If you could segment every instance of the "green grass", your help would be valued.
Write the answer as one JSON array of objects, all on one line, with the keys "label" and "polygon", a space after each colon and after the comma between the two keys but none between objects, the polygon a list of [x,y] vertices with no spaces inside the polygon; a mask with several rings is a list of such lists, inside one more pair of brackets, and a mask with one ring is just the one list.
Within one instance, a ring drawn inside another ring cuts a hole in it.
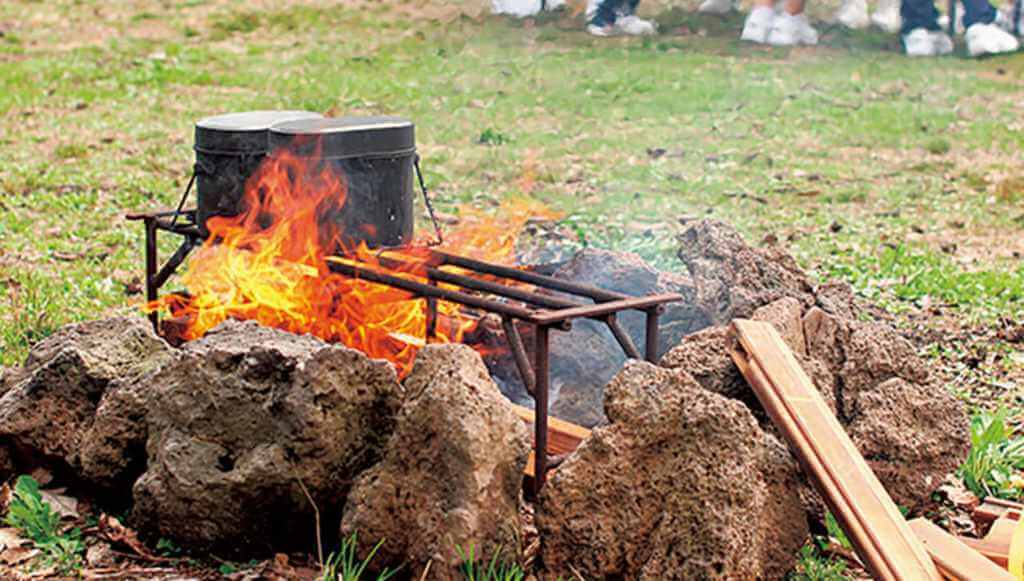
[{"label": "green grass", "polygon": [[[0,365],[21,362],[29,345],[65,322],[136,310],[141,298],[123,291],[141,271],[141,227],[121,219],[126,211],[173,206],[185,184],[192,161],[191,124],[209,113],[260,108],[304,108],[334,114],[403,114],[415,120],[424,167],[441,210],[452,212],[461,204],[487,205],[511,195],[529,195],[565,215],[561,227],[574,245],[633,249],[662,268],[679,269],[674,253],[682,216],[729,220],[755,242],[771,234],[818,276],[848,279],[864,295],[896,309],[933,301],[951,305],[974,321],[1021,315],[1024,271],[1010,244],[1024,229],[1019,151],[1024,135],[1017,126],[1014,88],[1024,74],[1024,58],[907,60],[889,35],[823,29],[823,46],[812,49],[765,49],[736,42],[743,17],[700,17],[679,6],[656,15],[665,34],[645,39],[593,39],[568,15],[545,16],[534,26],[500,17],[440,24],[390,13],[385,5],[363,11],[308,2],[262,10],[230,0],[177,3],[173,9],[155,1],[108,8],[95,0],[15,1],[1,5],[0,80],[0,162]],[[53,18],[50,26],[27,26],[35,18]],[[160,247],[165,257],[174,249],[169,238]],[[951,244],[970,251],[943,252]]]},{"label": "green grass", "polygon": [[[357,536],[354,532],[351,536],[342,539],[339,549],[331,554],[325,561],[318,581],[359,581],[365,577],[369,578],[367,570],[380,548],[384,543],[383,538],[372,548],[365,558],[361,559],[357,556],[358,544]],[[386,581],[396,575],[399,571],[386,568],[374,577],[377,581]]]},{"label": "green grass", "polygon": [[85,550],[80,531],[76,528],[68,529],[61,524],[61,517],[40,495],[38,483],[30,476],[22,475],[15,482],[7,514],[2,522],[16,529],[40,551],[40,555],[36,560],[36,565],[46,567],[54,567],[61,575],[76,576],[75,572],[82,567]]},{"label": "green grass", "polygon": [[1020,474],[1024,466],[1024,438],[1014,435],[1014,431],[1008,422],[1008,413],[1004,408],[994,413],[981,413],[972,418],[971,427],[971,448],[967,458],[959,471],[959,475],[968,489],[981,499],[990,496],[1012,500],[1024,499],[1024,477]]},{"label": "green grass", "polygon": [[809,544],[803,547],[798,556],[798,561],[794,571],[787,576],[788,581],[844,581],[849,578],[847,564],[840,560],[822,555],[815,545]]},{"label": "green grass", "polygon": [[465,581],[523,581],[526,572],[516,563],[503,561],[503,556],[500,547],[494,552],[489,560],[476,555],[475,547],[471,545],[468,550],[464,550],[460,547],[455,548],[462,562],[461,572]]}]

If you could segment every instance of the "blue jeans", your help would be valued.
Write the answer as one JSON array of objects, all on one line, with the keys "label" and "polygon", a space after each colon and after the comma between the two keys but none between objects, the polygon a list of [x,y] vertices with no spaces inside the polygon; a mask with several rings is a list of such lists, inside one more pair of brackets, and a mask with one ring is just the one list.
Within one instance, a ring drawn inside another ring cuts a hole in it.
[{"label": "blue jeans", "polygon": [[[901,4],[901,14],[903,21],[901,34],[906,34],[917,28],[922,28],[933,31],[941,29],[937,23],[938,13],[933,0],[903,0]],[[996,17],[996,10],[988,0],[963,0],[964,8],[964,23],[965,29],[976,23],[988,24],[993,22]]]},{"label": "blue jeans", "polygon": [[595,13],[591,19],[590,24],[601,27],[612,25],[619,16],[633,14],[640,0],[602,0],[598,5]]}]

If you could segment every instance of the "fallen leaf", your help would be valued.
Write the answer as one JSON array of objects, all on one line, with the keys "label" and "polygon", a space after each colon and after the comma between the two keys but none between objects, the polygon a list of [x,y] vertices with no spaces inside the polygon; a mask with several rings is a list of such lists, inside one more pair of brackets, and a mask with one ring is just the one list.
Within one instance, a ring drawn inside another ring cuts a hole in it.
[{"label": "fallen leaf", "polygon": [[139,539],[136,532],[120,523],[117,518],[101,513],[97,526],[98,531],[101,536],[112,543],[124,545],[141,557],[152,562],[172,562],[178,560],[173,558],[159,556],[150,551]]},{"label": "fallen leaf", "polygon": [[53,510],[63,518],[74,519],[80,518],[77,499],[61,494],[55,491],[44,490],[40,490],[39,493],[42,499],[50,505]]}]

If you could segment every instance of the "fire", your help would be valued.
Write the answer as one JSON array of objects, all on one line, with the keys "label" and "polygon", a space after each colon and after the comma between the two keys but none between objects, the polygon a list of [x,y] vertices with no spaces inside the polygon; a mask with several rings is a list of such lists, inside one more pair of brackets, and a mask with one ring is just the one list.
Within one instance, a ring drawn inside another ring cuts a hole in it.
[{"label": "fire", "polygon": [[[339,213],[346,199],[346,181],[327,164],[317,164],[280,150],[267,158],[246,184],[242,213],[236,216],[211,218],[207,224],[211,235],[189,263],[183,279],[187,294],[167,296],[146,307],[164,312],[185,324],[180,334],[186,340],[196,339],[229,318],[254,320],[264,325],[296,333],[308,333],[393,362],[401,375],[407,372],[425,337],[427,314],[426,301],[394,288],[336,274],[328,268],[329,260],[334,260],[342,239],[337,220],[323,219]],[[447,234],[444,249],[486,261],[509,264],[513,262],[516,236],[530,216],[554,217],[534,204],[519,201],[503,204],[496,219],[478,209],[463,209],[458,228]],[[425,282],[423,273],[430,234],[425,234],[409,248],[384,252],[389,268],[382,264],[383,259],[364,245],[345,251],[365,266]],[[460,342],[478,321],[455,305],[439,301],[436,340],[440,342]]]}]

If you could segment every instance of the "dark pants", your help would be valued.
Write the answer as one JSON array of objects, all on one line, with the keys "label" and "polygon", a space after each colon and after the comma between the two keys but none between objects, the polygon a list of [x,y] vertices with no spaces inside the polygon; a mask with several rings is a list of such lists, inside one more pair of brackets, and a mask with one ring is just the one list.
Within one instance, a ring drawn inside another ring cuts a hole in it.
[{"label": "dark pants", "polygon": [[[903,21],[902,34],[906,34],[917,28],[923,28],[937,32],[940,28],[937,22],[938,13],[933,0],[903,0],[901,4],[901,14]],[[965,28],[978,23],[988,24],[994,21],[996,17],[996,10],[988,0],[963,0],[964,8],[964,24]]]},{"label": "dark pants", "polygon": [[598,5],[595,13],[589,24],[602,27],[614,24],[618,16],[633,14],[640,0],[602,0]]}]

